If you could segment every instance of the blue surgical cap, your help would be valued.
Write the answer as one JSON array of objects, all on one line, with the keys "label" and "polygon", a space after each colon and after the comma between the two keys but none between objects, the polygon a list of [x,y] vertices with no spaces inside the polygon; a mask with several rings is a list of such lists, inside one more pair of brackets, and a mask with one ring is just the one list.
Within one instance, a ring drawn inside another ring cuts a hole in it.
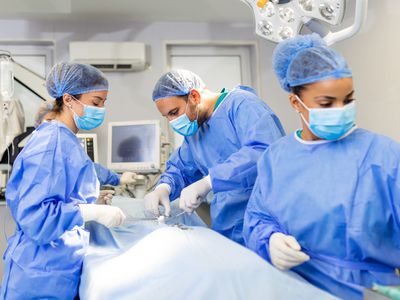
[{"label": "blue surgical cap", "polygon": [[284,41],[277,45],[273,54],[273,67],[276,74],[283,89],[291,93],[292,87],[303,85],[329,79],[337,79],[341,78],[352,77],[352,73],[343,57],[337,52],[327,46],[322,38],[318,35],[314,33],[309,35],[301,35]]},{"label": "blue surgical cap", "polygon": [[194,73],[190,71],[181,69],[176,69],[178,70],[173,70],[165,74],[159,79],[154,88],[152,97],[154,102],[159,100],[159,99],[177,96],[181,96],[188,95],[192,89],[201,89],[205,88],[205,84],[199,76]]},{"label": "blue surgical cap", "polygon": [[62,96],[66,93],[72,95],[76,95],[98,91],[108,91],[108,82],[103,73],[96,68],[90,65],[77,63],[62,62],[53,66],[47,78],[46,85],[48,92],[52,97],[57,98]]}]

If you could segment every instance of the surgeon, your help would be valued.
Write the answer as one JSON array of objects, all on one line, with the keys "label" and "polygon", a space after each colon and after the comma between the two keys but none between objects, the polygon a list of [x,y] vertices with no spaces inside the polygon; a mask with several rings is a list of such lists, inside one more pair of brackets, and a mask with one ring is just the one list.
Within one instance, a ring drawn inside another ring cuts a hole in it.
[{"label": "surgeon", "polygon": [[373,283],[384,285],[400,285],[400,278],[396,274],[396,269],[400,267],[400,145],[387,137],[356,127],[356,108],[352,74],[344,58],[337,52],[327,47],[319,35],[313,34],[286,40],[277,46],[273,55],[274,70],[284,90],[288,92],[290,105],[299,115],[302,127],[269,147],[258,163],[258,177],[245,214],[244,235],[247,246],[279,269],[294,271],[313,284],[343,299],[362,299],[362,288],[372,288]]},{"label": "surgeon", "polygon": [[214,194],[210,209],[212,228],[223,235],[243,245],[242,231],[244,212],[254,184],[257,173],[256,162],[269,145],[283,136],[284,131],[279,120],[266,103],[261,100],[252,88],[241,86],[236,87],[229,91],[224,89],[218,93],[208,90],[200,77],[188,70],[174,70],[163,75],[157,82],[153,91],[153,100],[161,114],[168,119],[173,130],[185,137],[183,143],[169,159],[166,171],[162,175],[155,190],[145,197],[145,207],[158,216],[160,205],[164,206],[166,215],[170,215],[170,201],[179,197],[179,207],[190,213],[200,205],[210,191]]},{"label": "surgeon", "polygon": [[119,208],[106,205],[104,197],[99,197],[99,185],[93,163],[85,153],[75,134],[80,130],[90,130],[102,125],[105,112],[104,107],[108,91],[108,81],[100,71],[89,65],[74,63],[59,63],[54,66],[48,76],[46,84],[49,94],[56,99],[53,111],[55,119],[49,122],[44,122],[39,126],[15,161],[10,179],[6,189],[6,199],[16,225],[16,232],[8,241],[8,247],[4,256],[5,262],[5,273],[1,288],[0,299],[73,299],[77,294],[83,259],[89,242],[89,236],[83,227],[85,221],[94,221],[108,227],[119,226],[124,220],[125,216]]},{"label": "surgeon", "polygon": [[[137,175],[136,173],[126,171],[120,175],[106,168],[100,164],[96,163],[94,164],[97,176],[101,186],[106,185],[118,186],[119,185],[132,185],[136,183]],[[56,116],[53,110],[54,105],[49,102],[43,102],[39,109],[36,117],[35,128],[37,128],[41,123],[45,121],[49,121],[53,120]],[[110,192],[112,191],[108,190]]]}]

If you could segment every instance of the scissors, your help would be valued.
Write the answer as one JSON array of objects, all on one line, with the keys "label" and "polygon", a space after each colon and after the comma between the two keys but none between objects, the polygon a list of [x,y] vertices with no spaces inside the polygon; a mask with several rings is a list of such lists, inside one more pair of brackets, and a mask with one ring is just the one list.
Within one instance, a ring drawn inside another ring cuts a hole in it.
[{"label": "scissors", "polygon": [[149,221],[156,221],[160,223],[165,223],[166,220],[170,220],[171,219],[176,218],[186,213],[187,212],[183,211],[174,216],[169,216],[162,215],[158,217],[149,217],[137,218],[130,215],[127,216],[125,220],[130,222]]}]

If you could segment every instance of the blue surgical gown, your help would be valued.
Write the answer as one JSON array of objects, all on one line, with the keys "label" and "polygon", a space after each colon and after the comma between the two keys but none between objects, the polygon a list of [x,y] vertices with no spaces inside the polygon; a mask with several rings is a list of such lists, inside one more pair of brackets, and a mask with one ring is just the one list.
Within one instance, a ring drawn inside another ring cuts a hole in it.
[{"label": "blue surgical gown", "polygon": [[5,274],[3,280],[0,299],[73,299],[77,293],[83,259],[89,241],[88,233],[83,228],[84,223],[78,205],[80,203],[93,203],[97,198],[99,191],[99,185],[93,164],[82,148],[74,133],[63,124],[56,121],[43,123],[35,132],[14,163],[12,174],[6,189],[6,200],[16,224],[16,232],[8,241],[8,247],[4,255],[5,265]]},{"label": "blue surgical gown", "polygon": [[374,282],[386,285],[400,285],[400,277],[395,276],[395,268],[400,268],[400,145],[389,138],[361,129],[356,129],[353,133],[338,141],[303,142],[294,135],[290,135],[270,146],[260,159],[258,166],[258,177],[246,211],[244,227],[244,235],[247,246],[269,261],[269,237],[276,231],[296,237],[304,252],[310,254],[311,260],[292,269],[313,284],[335,295],[345,299],[362,299],[361,287],[371,287]]},{"label": "blue surgical gown", "polygon": [[112,171],[108,169],[97,163],[94,164],[97,176],[101,186],[104,185],[109,185],[116,186],[120,184],[120,176]]},{"label": "blue surgical gown", "polygon": [[269,145],[284,135],[284,131],[279,120],[269,107],[249,88],[239,86],[231,91],[217,108],[209,119],[202,124],[196,134],[185,138],[183,144],[173,154],[168,161],[166,171],[161,177],[159,183],[165,183],[171,186],[171,195],[169,199],[173,200],[180,196],[182,189],[205,176],[210,174],[214,196],[211,204],[210,211],[212,223],[212,229],[237,242],[243,244],[242,232],[244,212],[257,175],[257,162],[259,158]]}]

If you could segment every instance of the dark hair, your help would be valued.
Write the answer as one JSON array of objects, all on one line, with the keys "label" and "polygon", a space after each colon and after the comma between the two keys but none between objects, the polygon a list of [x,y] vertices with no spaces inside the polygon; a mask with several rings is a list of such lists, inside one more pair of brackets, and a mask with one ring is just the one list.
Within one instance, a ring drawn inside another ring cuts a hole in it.
[{"label": "dark hair", "polygon": [[291,87],[292,93],[293,93],[298,96],[300,96],[301,92],[302,91],[306,89],[306,86],[304,85],[301,85],[297,86]]},{"label": "dark hair", "polygon": [[[53,107],[51,111],[52,112],[56,114],[58,114],[62,112],[63,108],[63,96],[61,96],[55,99]],[[73,95],[71,96],[79,100],[81,96],[81,94],[77,94],[79,95]]]}]

